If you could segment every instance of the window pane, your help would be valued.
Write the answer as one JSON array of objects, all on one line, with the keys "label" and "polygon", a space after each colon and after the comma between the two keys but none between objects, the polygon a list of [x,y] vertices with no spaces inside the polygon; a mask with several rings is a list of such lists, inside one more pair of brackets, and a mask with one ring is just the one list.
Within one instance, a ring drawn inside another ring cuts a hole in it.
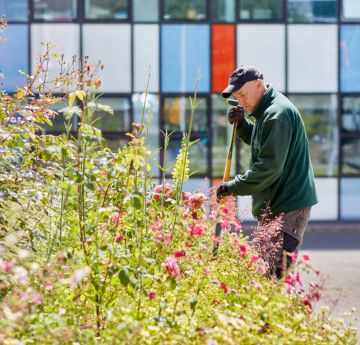
[{"label": "window pane", "polygon": [[129,141],[129,139],[125,138],[115,138],[111,136],[104,135],[105,140],[106,139],[108,146],[112,151],[116,151],[120,148],[123,148]]},{"label": "window pane", "polygon": [[6,28],[6,32],[4,34],[6,40],[0,44],[0,85],[3,84],[0,88],[10,92],[15,91],[17,86],[23,86],[26,80],[17,70],[21,70],[27,73],[29,72],[28,59],[28,26],[20,24],[20,25],[13,24]]},{"label": "window pane", "polygon": [[239,0],[240,4],[239,9],[240,7],[240,14],[239,12],[240,19],[249,20],[276,20],[282,18],[282,1],[276,0]]},{"label": "window pane", "polygon": [[[227,114],[230,108],[226,103],[224,99],[221,95],[212,95],[212,151],[211,155],[212,161],[212,173],[213,177],[222,179],[224,172],[225,164],[227,156],[227,152],[230,139],[231,135],[231,127],[228,123],[227,118]],[[231,177],[235,176],[236,156],[236,151],[234,146],[232,163],[231,170]]]},{"label": "window pane", "polygon": [[59,115],[57,115],[52,119],[53,125],[51,126],[44,126],[45,131],[48,132],[52,132],[61,133],[65,132],[65,123],[69,126],[71,126],[70,131],[71,132],[76,132],[77,128],[78,119],[76,115],[75,115],[69,120],[65,120],[63,113],[62,113],[58,111],[68,106],[68,102],[67,101],[63,101],[55,104],[51,106],[51,110],[54,110]]},{"label": "window pane", "polygon": [[338,180],[335,178],[316,178],[315,181],[316,189],[319,201],[319,203],[313,206],[311,212],[311,220],[336,220],[338,217]]},{"label": "window pane", "polygon": [[[191,105],[188,97],[165,97],[163,105],[162,114],[164,121],[164,128],[169,131],[185,131],[188,129],[191,112]],[[196,102],[201,102],[195,110],[192,128],[192,132],[202,133],[206,132],[207,128],[207,99],[203,97],[198,97]]]},{"label": "window pane", "polygon": [[360,178],[342,178],[341,181],[340,197],[341,203],[341,219],[346,220],[356,220],[360,219],[359,207],[360,201]]},{"label": "window pane", "polygon": [[337,80],[338,61],[337,57],[338,53],[337,25],[318,24],[320,25],[288,25],[288,87],[291,92],[337,92],[338,85]]},{"label": "window pane", "polygon": [[285,90],[285,25],[246,24],[237,26],[237,65],[248,64],[256,66],[263,74],[266,81],[271,83],[280,91]]},{"label": "window pane", "polygon": [[[205,137],[200,139],[197,143],[193,145],[189,148],[190,174],[199,175],[199,174],[204,175],[208,175],[208,163],[207,159],[208,151],[208,138]],[[174,164],[175,164],[177,156],[181,147],[181,139],[170,139],[167,151],[167,159],[166,168]],[[172,173],[172,169],[168,174],[170,175]]]},{"label": "window pane", "polygon": [[360,25],[342,25],[340,30],[340,61],[341,65],[340,76],[341,92],[356,92],[360,91],[360,58],[359,60],[360,52]]},{"label": "window pane", "polygon": [[212,26],[212,92],[220,92],[227,86],[230,74],[234,71],[235,67],[235,26],[227,24],[216,24]]},{"label": "window pane", "polygon": [[[100,92],[131,92],[131,45],[130,38],[131,32],[129,24],[85,24],[83,27],[83,40],[84,56],[90,56],[90,62],[95,64],[100,60],[104,65],[104,70],[99,73],[102,82]],[[111,42],[111,48],[109,45]]]},{"label": "window pane", "polygon": [[235,20],[235,0],[226,0],[228,1],[220,0],[213,0],[213,1],[209,3],[212,3],[212,11],[213,21],[228,22],[234,22]]},{"label": "window pane", "polygon": [[210,187],[209,180],[205,178],[206,179],[200,178],[190,178],[188,181],[184,182],[183,187],[183,191],[193,193],[194,193],[197,189],[199,193],[202,193],[209,197],[209,193]]},{"label": "window pane", "polygon": [[209,92],[209,68],[210,44],[209,25],[162,25],[161,44],[161,54],[162,62],[161,67],[162,91],[167,92],[194,92],[198,69],[200,70],[200,77],[198,88],[199,92]]},{"label": "window pane", "polygon": [[288,20],[291,22],[335,22],[337,19],[337,0],[288,0]]},{"label": "window pane", "polygon": [[85,0],[85,17],[88,19],[128,19],[128,0],[113,0],[109,1],[99,0]]},{"label": "window pane", "polygon": [[360,2],[357,0],[342,0],[343,7],[342,10],[342,16],[344,20],[356,20],[360,19]]},{"label": "window pane", "polygon": [[342,152],[342,163],[341,165],[343,174],[352,175],[356,174],[360,174],[360,138],[341,138]]},{"label": "window pane", "polygon": [[0,15],[3,16],[3,15],[10,21],[27,21],[28,19],[28,0],[11,0],[13,1],[5,0],[0,0]]},{"label": "window pane", "polygon": [[133,0],[133,13],[134,21],[145,21],[154,22],[158,21],[159,15],[159,0]]},{"label": "window pane", "polygon": [[50,21],[59,21],[64,20],[66,21],[75,19],[77,16],[77,0],[64,0],[60,1],[56,0],[34,0],[34,18],[36,19]]},{"label": "window pane", "polygon": [[308,95],[304,96],[296,95],[289,95],[290,100],[294,103],[299,110],[303,118],[310,146],[310,153],[315,175],[326,176],[332,176],[337,174],[337,157],[338,151],[337,140],[338,134],[336,122],[337,102],[336,95]]},{"label": "window pane", "polygon": [[101,111],[96,111],[94,114],[94,120],[96,119],[94,126],[100,129],[105,132],[122,132],[130,130],[130,102],[128,98],[119,98],[101,97],[98,101],[98,103],[110,106],[114,110],[114,115]]},{"label": "window pane", "polygon": [[[54,46],[50,53],[64,54],[64,58],[66,62],[71,63],[73,54],[79,57],[80,47],[80,29],[78,24],[35,24],[31,25],[31,56],[32,68],[34,69],[38,62],[39,54],[44,53],[45,48],[42,42],[51,42]],[[50,62],[48,70],[48,79],[51,80],[60,75],[59,58],[53,58]],[[63,90],[56,90],[57,92],[61,92]]]},{"label": "window pane", "polygon": [[342,100],[342,130],[347,131],[355,131],[360,132],[360,98],[358,97],[344,97]]},{"label": "window pane", "polygon": [[164,0],[164,19],[168,20],[175,19],[179,19],[200,20],[206,18],[206,0],[181,0],[183,1],[175,0]]},{"label": "window pane", "polygon": [[144,92],[147,84],[149,72],[150,72],[149,88],[149,92],[159,92],[159,25],[145,24],[138,24],[133,26],[134,64],[134,90],[137,92]]}]

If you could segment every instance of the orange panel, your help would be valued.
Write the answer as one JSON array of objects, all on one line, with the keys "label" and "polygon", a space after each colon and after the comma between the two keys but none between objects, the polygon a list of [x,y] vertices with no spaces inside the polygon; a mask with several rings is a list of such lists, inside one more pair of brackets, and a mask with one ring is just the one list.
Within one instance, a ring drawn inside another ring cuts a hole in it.
[{"label": "orange panel", "polygon": [[228,85],[228,81],[230,74],[234,71],[235,67],[235,25],[229,24],[213,24],[212,27],[212,92],[220,92]]}]

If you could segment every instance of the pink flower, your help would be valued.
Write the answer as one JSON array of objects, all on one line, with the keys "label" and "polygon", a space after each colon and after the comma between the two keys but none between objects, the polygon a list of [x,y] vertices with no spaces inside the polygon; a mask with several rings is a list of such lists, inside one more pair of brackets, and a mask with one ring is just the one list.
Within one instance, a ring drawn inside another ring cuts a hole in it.
[{"label": "pink flower", "polygon": [[154,292],[150,292],[148,296],[150,300],[151,300],[155,299],[156,295],[156,293]]},{"label": "pink flower", "polygon": [[206,199],[205,195],[200,193],[196,194],[194,194],[189,197],[189,207],[193,209],[197,208],[201,208],[203,205],[203,204]]},{"label": "pink flower", "polygon": [[297,252],[292,252],[290,258],[291,256],[291,260],[295,262],[297,260],[297,256],[298,256]]},{"label": "pink flower", "polygon": [[36,304],[41,304],[43,301],[43,296],[41,294],[37,293],[33,295],[32,298],[32,302]]},{"label": "pink flower", "polygon": [[303,257],[302,257],[304,261],[306,261],[310,260],[310,257],[307,255],[303,255]]},{"label": "pink flower", "polygon": [[193,226],[192,226],[189,232],[189,235],[192,236],[201,236],[203,234],[204,230],[202,226],[200,225],[202,224],[197,224]]},{"label": "pink flower", "polygon": [[184,250],[176,250],[173,252],[173,256],[176,258],[179,258],[185,256],[186,256],[186,251]]},{"label": "pink flower", "polygon": [[253,254],[251,258],[250,257],[249,267],[251,267],[253,263],[255,263],[259,260],[259,256],[257,254]]},{"label": "pink flower", "polygon": [[116,212],[114,213],[110,216],[111,223],[112,222],[116,228],[119,226],[120,222],[120,214],[118,212]]},{"label": "pink flower", "polygon": [[150,228],[154,231],[160,231],[162,227],[161,224],[156,224],[157,225],[154,225]]},{"label": "pink flower", "polygon": [[45,286],[45,290],[49,291],[53,290],[54,286],[53,282],[49,281],[51,282],[47,282]]},{"label": "pink flower", "polygon": [[170,256],[166,258],[165,262],[162,263],[162,267],[164,267],[169,275],[171,277],[175,279],[179,277],[180,275],[180,269],[177,263],[176,257]]},{"label": "pink flower", "polygon": [[231,214],[231,212],[229,208],[225,206],[222,208],[223,215],[224,214],[226,216],[230,216]]},{"label": "pink flower", "polygon": [[228,293],[228,289],[225,283],[221,283],[220,286],[221,289],[223,289],[225,295],[226,294]]},{"label": "pink flower", "polygon": [[182,200],[184,201],[188,201],[191,195],[191,193],[187,192],[183,192],[182,195]]},{"label": "pink flower", "polygon": [[230,228],[230,224],[228,220],[222,220],[220,223],[221,229],[225,230],[229,230]]},{"label": "pink flower", "polygon": [[285,282],[289,285],[293,286],[297,283],[302,286],[303,285],[301,280],[300,277],[299,273],[298,273],[295,275],[288,274],[285,279]]}]

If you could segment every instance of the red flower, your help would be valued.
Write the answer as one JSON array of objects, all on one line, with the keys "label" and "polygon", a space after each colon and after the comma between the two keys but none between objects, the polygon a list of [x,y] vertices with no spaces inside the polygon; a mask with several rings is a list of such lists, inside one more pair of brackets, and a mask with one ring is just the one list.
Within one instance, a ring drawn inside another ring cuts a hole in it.
[{"label": "red flower", "polygon": [[307,255],[303,255],[303,260],[306,261],[310,260],[310,257]]},{"label": "red flower", "polygon": [[248,250],[246,246],[244,245],[240,245],[239,248],[241,252],[241,257],[244,258],[245,258],[245,257],[247,254]]},{"label": "red flower", "polygon": [[118,243],[119,242],[125,239],[125,237],[121,234],[118,232],[117,231],[115,235],[115,239]]},{"label": "red flower", "polygon": [[118,212],[116,212],[114,213],[110,216],[111,223],[112,222],[116,228],[119,226],[120,222],[120,214]]},{"label": "red flower", "polygon": [[170,256],[167,258],[166,258],[165,262],[162,263],[162,265],[166,270],[169,275],[170,276],[175,279],[179,277],[180,275],[180,269],[177,263],[176,257]]},{"label": "red flower", "polygon": [[189,232],[189,235],[192,236],[201,236],[203,234],[204,230],[200,224],[198,224],[193,226],[192,226]]},{"label": "red flower", "polygon": [[148,296],[150,300],[151,298],[151,300],[155,299],[156,295],[156,293],[154,292],[150,292]]},{"label": "red flower", "polygon": [[186,255],[186,251],[184,250],[176,250],[173,252],[173,256],[176,258],[179,258],[184,256]]},{"label": "red flower", "polygon": [[259,256],[256,254],[252,255],[252,256],[249,263],[249,267],[251,267],[253,263],[255,263],[259,260]]},{"label": "red flower", "polygon": [[221,283],[220,286],[221,289],[223,289],[225,295],[226,294],[228,293],[228,289],[225,283]]}]

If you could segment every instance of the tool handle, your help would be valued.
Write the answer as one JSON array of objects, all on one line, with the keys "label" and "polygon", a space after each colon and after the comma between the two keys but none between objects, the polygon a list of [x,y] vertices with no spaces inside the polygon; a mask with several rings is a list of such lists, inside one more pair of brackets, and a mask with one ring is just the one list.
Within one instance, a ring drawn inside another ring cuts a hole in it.
[{"label": "tool handle", "polygon": [[239,104],[239,102],[237,100],[233,99],[227,99],[227,103],[232,106],[238,106]]},{"label": "tool handle", "polygon": [[223,177],[223,181],[226,182],[230,180],[230,173],[232,160],[232,156],[233,146],[235,138],[237,126],[237,122],[236,120],[233,124],[232,129],[231,138],[228,151],[227,159],[225,165],[224,173]]}]

